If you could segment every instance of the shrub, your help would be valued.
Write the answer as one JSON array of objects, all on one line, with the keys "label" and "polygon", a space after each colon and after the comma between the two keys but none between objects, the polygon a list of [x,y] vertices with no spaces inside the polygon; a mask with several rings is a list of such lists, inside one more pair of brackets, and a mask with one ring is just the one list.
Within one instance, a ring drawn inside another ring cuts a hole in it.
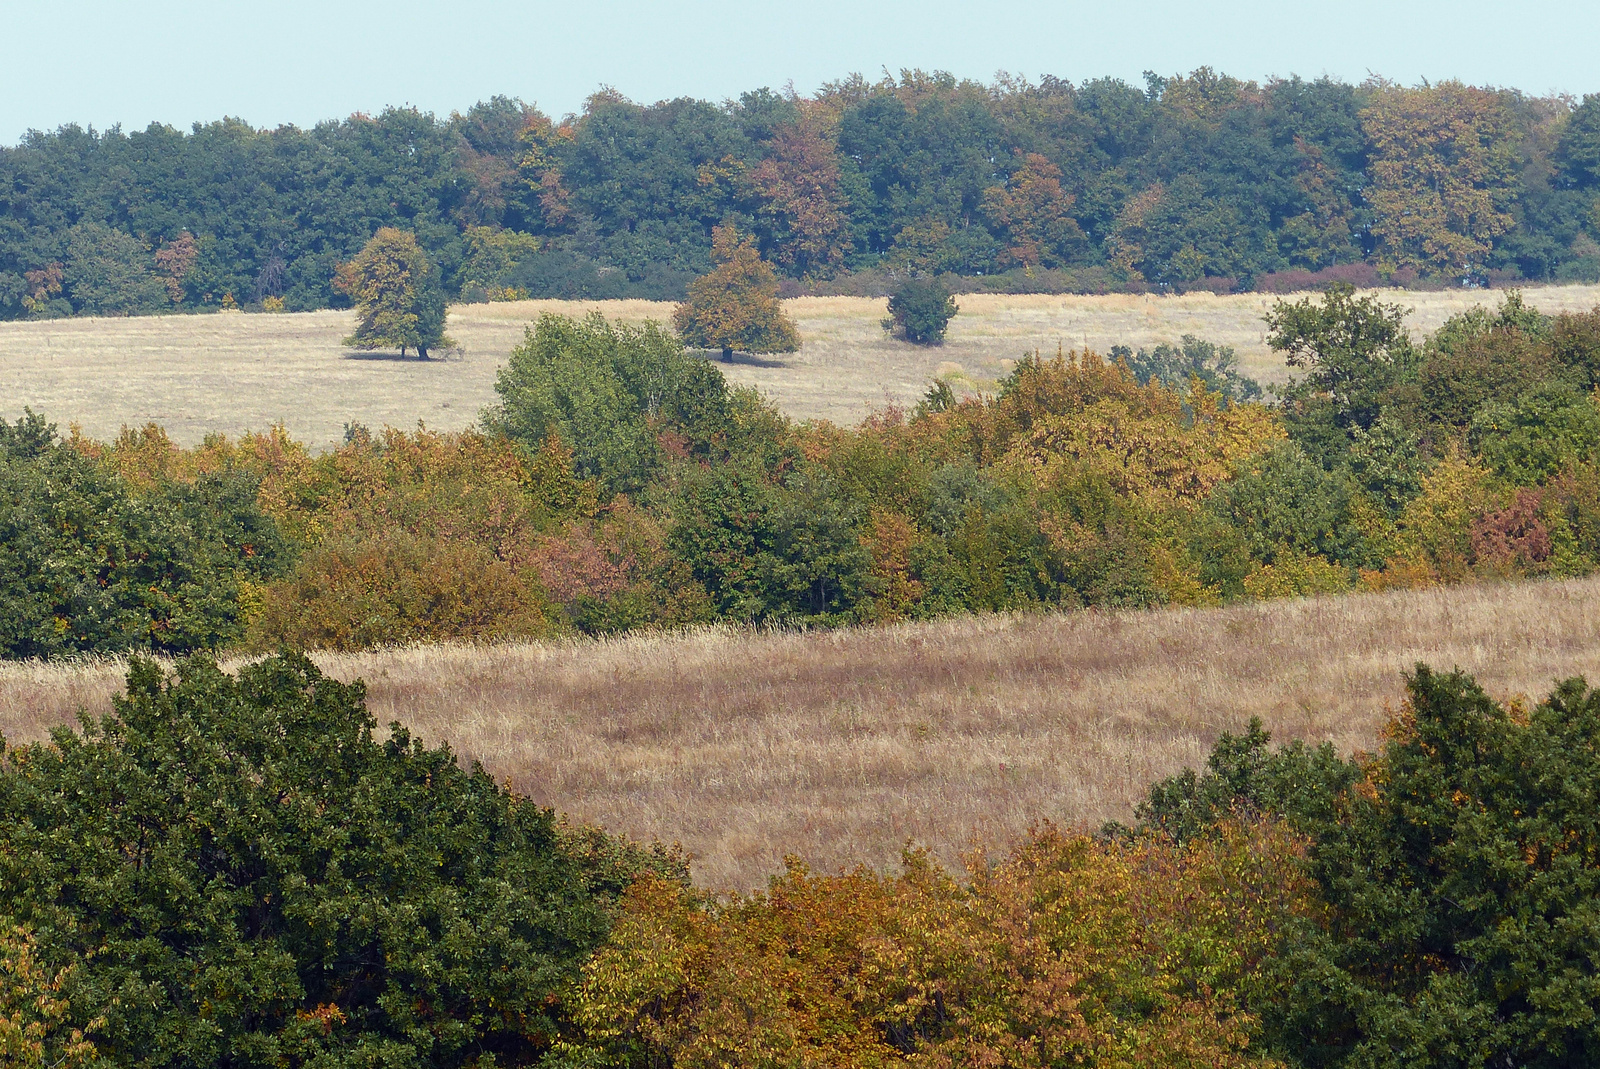
[{"label": "shrub", "polygon": [[328,680],[304,657],[285,654],[227,675],[207,660],[184,661],[169,679],[151,662],[136,662],[111,715],[5,756],[0,778],[0,909],[32,927],[46,969],[76,966],[62,987],[75,1027],[99,1016],[93,1038],[106,1062],[164,1069],[201,1065],[434,1065],[528,1065],[549,1047],[559,1027],[555,997],[606,932],[606,905],[647,859],[570,845],[547,811],[499,786],[480,768],[462,769],[447,749],[428,749],[395,724],[380,744],[359,685]]},{"label": "shrub", "polygon": [[456,640],[478,641],[534,637],[550,631],[537,594],[512,567],[481,546],[442,538],[426,538],[395,530],[371,537],[336,539],[307,551],[288,578],[265,589],[246,638],[249,648],[266,650],[283,644],[300,648],[350,650],[427,641]]},{"label": "shrub", "polygon": [[959,312],[956,301],[942,279],[908,277],[897,285],[888,299],[889,318],[884,321],[884,329],[917,345],[933,345],[943,342],[950,320]]}]

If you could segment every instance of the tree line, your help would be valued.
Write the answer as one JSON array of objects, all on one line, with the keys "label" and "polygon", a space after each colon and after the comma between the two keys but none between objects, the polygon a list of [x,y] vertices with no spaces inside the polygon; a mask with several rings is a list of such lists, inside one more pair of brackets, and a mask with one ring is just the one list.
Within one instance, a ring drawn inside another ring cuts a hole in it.
[{"label": "tree line", "polygon": [[1192,337],[1146,350],[1034,354],[1018,361],[992,395],[964,397],[937,381],[913,410],[884,409],[854,428],[790,421],[752,389],[735,387],[664,325],[548,315],[531,327],[499,373],[495,403],[468,432],[348,428],[344,445],[318,456],[277,430],[179,448],[154,424],[105,443],[58,433],[37,414],[0,427],[0,645],[7,657],[290,646],[349,649],[416,641],[611,633],[715,621],[796,627],[839,626],[975,612],[1155,607],[1519,577],[1583,575],[1600,568],[1600,311],[1543,316],[1510,293],[1497,308],[1462,312],[1418,344],[1404,331],[1404,309],[1336,284],[1320,297],[1278,301],[1267,316],[1268,339],[1299,371],[1276,399],[1238,371],[1233,351]]},{"label": "tree line", "polygon": [[1002,79],[988,85],[915,71],[873,82],[855,75],[805,96],[756,90],[719,105],[685,98],[644,106],[605,90],[562,120],[501,96],[444,119],[403,108],[300,128],[257,130],[235,118],[178,129],[34,131],[0,153],[0,316],[124,314],[226,307],[313,309],[343,303],[337,273],[381,227],[413,231],[452,299],[479,300],[519,296],[683,298],[691,279],[709,270],[716,227],[744,232],[791,287],[877,293],[887,276],[948,274],[963,288],[1070,290],[1309,289],[1333,280],[1406,285],[1600,279],[1600,96],[1574,101],[1449,82],[1408,88],[1375,78],[1356,86],[1326,78],[1243,81],[1203,69],[1134,86],[1118,80]]}]

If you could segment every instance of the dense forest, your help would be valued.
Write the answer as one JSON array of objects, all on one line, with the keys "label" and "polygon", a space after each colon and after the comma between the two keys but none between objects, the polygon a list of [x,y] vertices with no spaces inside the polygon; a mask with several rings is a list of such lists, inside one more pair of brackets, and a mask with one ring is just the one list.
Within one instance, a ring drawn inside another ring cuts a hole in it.
[{"label": "dense forest", "polygon": [[793,291],[879,292],[888,274],[947,274],[971,290],[1307,289],[1333,279],[1415,285],[1600,278],[1600,96],[1577,102],[1451,82],[1408,88],[1374,78],[1357,86],[1327,79],[1245,82],[1204,69],[1135,86],[1113,79],[973,82],[914,71],[873,83],[858,76],[826,85],[809,97],[758,90],[719,105],[685,98],[642,106],[607,90],[590,97],[581,114],[557,120],[501,96],[444,119],[402,108],[299,128],[257,130],[236,118],[178,129],[32,132],[0,154],[0,317],[125,314],[238,306],[311,309],[340,303],[334,273],[382,226],[414,231],[453,296],[472,301],[511,296],[682,298],[689,280],[709,268],[713,226],[730,223],[750,234]]}]

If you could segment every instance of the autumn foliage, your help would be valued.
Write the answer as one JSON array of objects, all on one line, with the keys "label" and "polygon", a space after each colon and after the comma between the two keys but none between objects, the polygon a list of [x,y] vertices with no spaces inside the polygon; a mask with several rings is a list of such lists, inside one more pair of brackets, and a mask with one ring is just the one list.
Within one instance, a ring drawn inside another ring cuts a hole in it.
[{"label": "autumn foliage", "polygon": [[583,1039],[567,1045],[567,1057],[592,1064],[706,1067],[730,1064],[1006,1066],[1238,1066],[1262,1064],[1249,1043],[1257,1022],[1242,1006],[1290,921],[1314,914],[1309,884],[1298,868],[1301,843],[1280,826],[1248,822],[1183,848],[1157,837],[1116,843],[1042,825],[1005,858],[974,854],[959,879],[920,853],[908,853],[902,873],[815,875],[796,859],[761,895],[707,904],[680,886],[643,880],[630,889],[608,943],[586,966],[571,1009]]},{"label": "autumn foliage", "polygon": [[691,283],[687,300],[674,311],[673,323],[684,343],[692,347],[720,349],[725,360],[736,350],[758,354],[792,352],[799,348],[798,331],[778,302],[778,283],[772,268],[762,260],[753,240],[740,235],[732,226],[717,227],[712,253],[715,269]]}]

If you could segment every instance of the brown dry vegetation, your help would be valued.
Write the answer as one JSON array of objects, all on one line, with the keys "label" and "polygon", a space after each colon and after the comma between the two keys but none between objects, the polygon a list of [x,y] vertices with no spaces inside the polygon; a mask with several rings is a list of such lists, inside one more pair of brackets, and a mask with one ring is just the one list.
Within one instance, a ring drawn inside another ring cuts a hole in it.
[{"label": "brown dry vegetation", "polygon": [[[318,447],[338,442],[346,421],[411,428],[420,419],[441,430],[464,428],[492,401],[495,372],[541,310],[578,314],[596,308],[622,319],[669,319],[672,305],[640,301],[586,302],[528,301],[454,306],[447,330],[464,346],[461,354],[428,363],[348,352],[338,343],[352,325],[352,312],[263,315],[230,314],[0,323],[0,416],[14,418],[27,405],[64,425],[76,420],[92,438],[111,438],[124,426],[160,422],[180,444],[195,444],[209,431],[233,434],[282,422],[294,437]],[[792,416],[853,424],[874,407],[916,402],[936,374],[951,376],[969,389],[988,387],[1023,352],[1087,346],[1102,352],[1115,344],[1149,346],[1190,333],[1237,348],[1245,371],[1267,382],[1282,381],[1286,371],[1266,346],[1260,315],[1278,298],[1264,294],[1225,296],[1197,293],[1180,296],[965,295],[945,346],[924,349],[887,338],[879,327],[884,301],[843,297],[801,298],[784,303],[802,333],[802,349],[794,355],[726,365],[731,380],[759,387]],[[1498,302],[1498,291],[1457,291],[1380,294],[1415,310],[1409,324],[1420,335],[1471,305]],[[1587,309],[1600,302],[1600,285],[1530,288],[1527,303],[1547,312]]]},{"label": "brown dry vegetation", "polygon": [[[639,837],[680,841],[696,855],[695,876],[708,887],[743,888],[759,884],[793,851],[818,866],[890,865],[907,839],[930,844],[947,862],[974,837],[1004,839],[1043,817],[1073,823],[1126,818],[1150,781],[1202,762],[1214,738],[1258,714],[1278,737],[1331,741],[1343,751],[1367,747],[1401,692],[1401,672],[1417,661],[1469,669],[1497,696],[1544,694],[1554,679],[1580,673],[1600,679],[1600,578],[1573,581],[1441,588],[1196,610],[994,617],[811,634],[756,634],[719,630],[556,644],[416,648],[316,658],[334,676],[367,680],[370,706],[381,723],[398,719],[430,741],[445,740],[524,792],[576,817]],[[38,738],[82,707],[101,712],[120,688],[120,663],[0,665],[0,728],[12,742]]]}]

